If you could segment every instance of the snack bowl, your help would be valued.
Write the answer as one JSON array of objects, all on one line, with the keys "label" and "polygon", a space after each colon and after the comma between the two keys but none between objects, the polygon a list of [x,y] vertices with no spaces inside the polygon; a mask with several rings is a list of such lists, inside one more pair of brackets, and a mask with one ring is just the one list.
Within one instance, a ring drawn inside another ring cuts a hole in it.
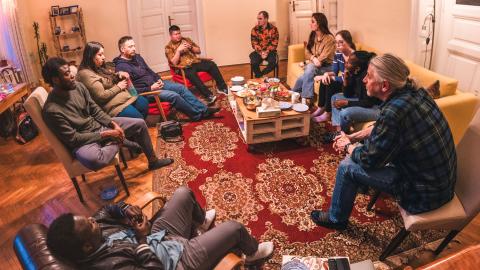
[{"label": "snack bowl", "polygon": [[251,95],[243,98],[243,103],[244,101],[245,106],[248,110],[252,110],[252,111],[256,110],[257,107],[261,105],[261,100],[256,96]]},{"label": "snack bowl", "polygon": [[243,85],[245,82],[245,78],[241,76],[235,76],[231,78],[232,84],[233,85]]},{"label": "snack bowl", "polygon": [[267,83],[271,86],[279,86],[280,82],[280,79],[278,78],[269,78],[268,80],[267,78]]}]

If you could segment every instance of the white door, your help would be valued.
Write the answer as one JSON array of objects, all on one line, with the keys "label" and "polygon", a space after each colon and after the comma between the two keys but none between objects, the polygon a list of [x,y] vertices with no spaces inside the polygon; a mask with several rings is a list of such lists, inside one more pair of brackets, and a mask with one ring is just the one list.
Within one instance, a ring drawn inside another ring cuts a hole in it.
[{"label": "white door", "polygon": [[293,0],[289,2],[290,7],[289,8],[290,28],[289,26],[290,34],[290,44],[296,44],[300,43],[307,42],[310,32],[311,32],[310,25],[312,13],[316,12],[317,8],[317,4],[316,0]]},{"label": "white door", "polygon": [[[128,0],[127,4],[130,35],[133,37],[136,43],[137,52],[141,54],[151,68],[156,72],[164,71],[169,69],[167,60],[165,54],[164,47],[170,40],[168,29],[171,24],[176,24],[182,29],[182,35],[192,38],[197,43],[199,36],[198,17],[196,5],[199,0]],[[199,46],[204,45],[199,42]]]},{"label": "white door", "polygon": [[455,3],[460,2],[469,2],[458,0],[442,0],[441,13],[440,29],[438,38],[435,42],[435,55],[434,70],[459,80],[458,88],[463,91],[471,92],[478,96],[480,92],[480,6],[466,5],[460,5]]},{"label": "white door", "polygon": [[317,12],[321,12],[325,14],[328,20],[330,30],[334,35],[338,28],[337,9],[337,0],[293,0],[289,2],[290,3],[289,12],[290,25],[289,29],[290,33],[290,44],[296,44],[308,41],[308,38],[311,31],[310,26],[312,13]]}]

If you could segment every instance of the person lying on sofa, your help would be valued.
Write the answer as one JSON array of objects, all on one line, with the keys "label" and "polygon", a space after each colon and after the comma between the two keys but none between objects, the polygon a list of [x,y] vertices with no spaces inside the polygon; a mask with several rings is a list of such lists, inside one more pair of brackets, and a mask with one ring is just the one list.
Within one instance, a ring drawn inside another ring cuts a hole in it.
[{"label": "person lying on sofa", "polygon": [[[158,74],[153,71],[146,63],[144,59],[140,55],[136,53],[135,43],[132,37],[128,36],[124,36],[118,41],[118,45],[121,55],[114,59],[115,69],[118,72],[122,71],[128,73],[134,86],[139,93],[152,91],[161,90],[159,96],[162,101],[166,101],[172,104],[175,108],[184,113],[193,121],[209,118],[219,111],[219,108],[209,108],[199,100],[183,85],[168,80],[162,81]],[[149,97],[153,101],[153,97]]]},{"label": "person lying on sofa", "polygon": [[[85,269],[163,269],[167,270],[180,269],[211,270],[227,254],[233,250],[238,250],[247,255],[245,260],[247,264],[269,257],[273,251],[273,242],[258,243],[248,232],[243,225],[235,221],[227,221],[208,230],[215,218],[215,210],[205,212],[198,203],[192,191],[186,187],[179,187],[164,207],[152,218],[151,223],[139,207],[122,203],[106,206],[99,210],[94,216],[89,218],[68,213],[62,215],[53,221],[48,230],[47,237],[47,245],[54,254],[66,259]],[[197,229],[202,233],[197,236]]]},{"label": "person lying on sofa", "polygon": [[331,103],[331,98],[334,94],[342,91],[343,83],[344,80],[345,64],[356,48],[349,30],[341,30],[335,35],[336,49],[332,65],[332,71],[328,71],[321,75],[314,76],[314,81],[320,81],[318,108],[311,115],[313,121],[318,123],[328,121],[332,110]]},{"label": "person lying on sofa", "polygon": [[[252,28],[251,33],[251,44],[254,51],[249,55],[251,67],[256,78],[260,78],[274,70],[277,59],[277,50],[279,35],[277,27],[268,22],[269,16],[268,11],[260,11],[257,16],[257,25]],[[260,70],[260,65],[263,61],[267,61],[268,65],[262,70]]]},{"label": "person lying on sofa", "polygon": [[101,43],[93,41],[86,44],[83,54],[83,58],[76,77],[78,81],[82,82],[89,91],[92,98],[102,109],[112,117],[128,117],[145,119],[148,114],[148,100],[142,96],[133,96],[128,92],[127,85],[127,81],[129,78],[129,74],[125,72],[121,72],[113,73],[106,68],[105,63],[104,47]]},{"label": "person lying on sofa", "polygon": [[111,117],[102,110],[92,99],[89,92],[83,84],[76,81],[66,61],[62,58],[53,57],[48,59],[42,69],[42,75],[45,81],[53,87],[45,102],[42,113],[42,117],[49,128],[72,153],[75,158],[85,167],[95,171],[104,167],[112,161],[118,152],[121,144],[136,152],[143,151],[148,159],[148,168],[152,171],[172,163],[173,159],[168,158],[158,159],[154,151],[145,121],[137,118]]},{"label": "person lying on sofa", "polygon": [[343,132],[334,143],[335,150],[344,152],[348,155],[340,164],[337,170],[335,185],[329,211],[313,210],[310,217],[317,225],[334,229],[346,229],[358,188],[365,185],[394,196],[402,208],[412,214],[427,212],[438,208],[450,201],[454,195],[457,162],[455,147],[451,131],[445,118],[433,98],[422,88],[418,88],[412,80],[408,78],[410,71],[403,60],[391,54],[374,57],[370,62],[365,80],[367,94],[383,101],[380,114],[370,133],[363,133],[364,144],[355,143]]},{"label": "person lying on sofa", "polygon": [[308,42],[305,48],[305,59],[307,59],[311,62],[305,65],[304,72],[297,80],[291,91],[300,93],[302,98],[306,100],[311,100],[314,96],[314,78],[316,75],[323,74],[328,71],[331,71],[335,50],[335,38],[328,28],[328,22],[326,16],[322,13],[313,13],[311,20],[311,31]]},{"label": "person lying on sofa", "polygon": [[208,73],[212,76],[216,83],[220,93],[227,94],[228,92],[227,86],[220,72],[216,63],[210,60],[203,59],[199,59],[198,56],[201,52],[200,47],[190,39],[182,36],[180,29],[176,24],[169,27],[170,41],[165,47],[165,55],[170,64],[185,66],[185,75],[187,78],[195,87],[210,103],[215,101],[216,97],[203,83],[197,73],[203,71]]},{"label": "person lying on sofa", "polygon": [[363,80],[367,74],[367,71],[370,59],[376,54],[365,51],[355,51],[349,58],[346,64],[343,83],[343,93],[338,93],[332,96],[331,100],[332,112],[332,125],[336,127],[336,131],[327,133],[323,138],[324,143],[331,143],[336,136],[340,134],[340,130],[350,135],[353,124],[357,123],[373,121],[377,120],[380,111],[379,107],[381,100],[367,95],[367,90]]}]

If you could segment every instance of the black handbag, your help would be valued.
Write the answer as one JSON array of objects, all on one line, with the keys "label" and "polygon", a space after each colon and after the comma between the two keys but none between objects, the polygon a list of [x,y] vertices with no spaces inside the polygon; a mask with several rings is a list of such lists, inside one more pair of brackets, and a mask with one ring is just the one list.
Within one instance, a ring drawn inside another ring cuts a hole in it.
[{"label": "black handbag", "polygon": [[179,122],[172,120],[170,121],[166,121],[159,124],[158,129],[158,133],[161,138],[167,142],[178,142],[183,140],[183,133],[182,126]]}]

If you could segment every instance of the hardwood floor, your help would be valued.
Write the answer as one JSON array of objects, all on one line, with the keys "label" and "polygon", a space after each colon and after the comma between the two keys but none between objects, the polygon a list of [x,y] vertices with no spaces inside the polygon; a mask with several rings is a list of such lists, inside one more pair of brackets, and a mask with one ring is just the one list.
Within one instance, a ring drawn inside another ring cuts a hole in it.
[{"label": "hardwood floor", "polygon": [[[78,181],[87,204],[80,204],[74,188],[68,176],[44,137],[40,134],[37,138],[25,145],[20,145],[12,138],[5,140],[0,137],[0,182],[2,193],[0,200],[0,230],[1,234],[0,243],[0,269],[22,269],[12,248],[14,235],[24,226],[31,223],[37,223],[50,224],[53,219],[62,213],[73,212],[78,214],[89,215],[105,203],[98,197],[102,188],[115,184],[119,188],[120,194],[115,200],[124,199],[125,194],[113,167],[109,167],[97,172],[87,174],[87,182]],[[143,155],[137,159],[129,161],[129,168],[123,170],[131,193],[129,200],[134,200],[146,192],[151,190],[152,173],[146,169],[146,160]],[[478,216],[456,239],[460,242],[447,252],[480,242],[480,217]],[[220,68],[226,80],[236,75],[241,75],[249,79],[249,65],[234,65]],[[286,74],[286,61],[280,61],[280,77],[284,78]],[[150,134],[153,139],[156,135],[156,128],[149,128]]]}]

